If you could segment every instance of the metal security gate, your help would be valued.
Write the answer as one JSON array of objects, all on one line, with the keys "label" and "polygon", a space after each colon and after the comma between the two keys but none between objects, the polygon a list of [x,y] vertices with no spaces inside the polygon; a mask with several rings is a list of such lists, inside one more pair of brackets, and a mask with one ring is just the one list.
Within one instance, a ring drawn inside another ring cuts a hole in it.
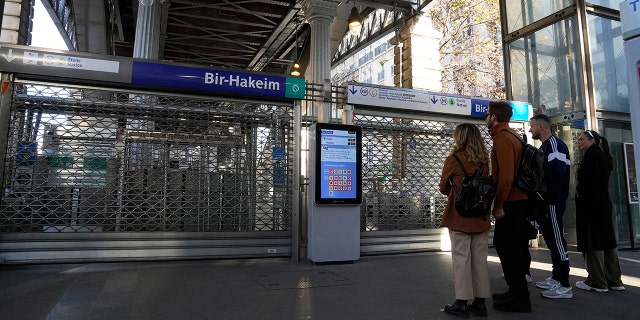
[{"label": "metal security gate", "polygon": [[292,105],[286,105],[156,92],[142,92],[15,80],[13,87],[6,155],[3,160],[2,195],[0,205],[1,259],[8,261],[30,261],[94,259],[139,259],[177,257],[264,255],[291,255],[292,183],[294,150]]},{"label": "metal security gate", "polygon": [[[456,125],[463,122],[469,122],[477,124],[487,143],[487,148],[491,149],[492,141],[487,128],[483,121],[478,119],[439,115],[380,111],[360,107],[355,110],[354,123],[363,127],[363,204],[361,208],[361,253],[368,254],[430,250],[440,250],[442,231],[439,227],[446,203],[447,198],[439,192],[438,186],[444,161],[451,151],[453,140],[452,134]],[[523,133],[523,126],[517,129]]]}]

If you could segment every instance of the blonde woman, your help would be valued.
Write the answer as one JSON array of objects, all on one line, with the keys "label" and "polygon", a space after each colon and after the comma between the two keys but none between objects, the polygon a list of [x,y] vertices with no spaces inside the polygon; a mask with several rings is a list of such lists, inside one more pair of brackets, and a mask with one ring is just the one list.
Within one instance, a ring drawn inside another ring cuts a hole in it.
[{"label": "blonde woman", "polygon": [[[444,307],[446,313],[469,319],[470,313],[480,316],[488,316],[485,301],[491,294],[487,263],[489,229],[490,231],[490,219],[486,217],[464,217],[459,215],[454,204],[457,196],[449,182],[450,178],[459,189],[464,175],[463,171],[454,155],[461,161],[466,171],[471,175],[481,166],[483,175],[489,175],[489,156],[479,129],[474,124],[464,123],[457,126],[453,133],[454,142],[451,154],[446,158],[439,185],[439,189],[441,193],[448,196],[447,204],[441,222],[441,227],[447,227],[450,235],[454,282],[455,302]],[[468,305],[467,301],[473,299],[472,303]]]}]

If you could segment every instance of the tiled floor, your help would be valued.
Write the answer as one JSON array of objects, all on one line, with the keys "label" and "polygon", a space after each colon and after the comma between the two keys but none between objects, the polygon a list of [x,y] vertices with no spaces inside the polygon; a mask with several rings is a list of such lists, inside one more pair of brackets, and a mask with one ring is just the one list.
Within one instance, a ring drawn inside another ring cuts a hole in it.
[{"label": "tiled floor", "polygon": [[[329,264],[317,265],[310,262],[291,263],[286,259],[252,259],[111,263],[0,266],[0,319],[238,319],[457,319],[441,311],[442,306],[453,301],[450,253],[431,252],[399,255],[367,256],[351,264]],[[627,291],[602,293],[587,292],[574,287],[574,299],[552,300],[542,298],[534,284],[530,284],[533,312],[529,314],[504,313],[489,308],[489,319],[640,319],[640,252],[619,251]],[[534,280],[542,280],[550,275],[550,258],[546,248],[531,249],[533,258],[532,273]],[[490,250],[489,264],[493,293],[506,291],[498,258],[494,251]],[[582,279],[585,273],[581,254],[571,253],[572,283]]]}]

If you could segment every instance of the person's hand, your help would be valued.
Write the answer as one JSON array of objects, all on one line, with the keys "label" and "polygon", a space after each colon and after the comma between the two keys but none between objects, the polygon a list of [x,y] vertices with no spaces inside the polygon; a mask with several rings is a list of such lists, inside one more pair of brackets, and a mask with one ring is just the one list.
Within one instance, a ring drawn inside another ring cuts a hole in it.
[{"label": "person's hand", "polygon": [[505,215],[505,213],[503,209],[494,209],[492,213],[493,217],[497,220],[498,220],[504,217]]}]

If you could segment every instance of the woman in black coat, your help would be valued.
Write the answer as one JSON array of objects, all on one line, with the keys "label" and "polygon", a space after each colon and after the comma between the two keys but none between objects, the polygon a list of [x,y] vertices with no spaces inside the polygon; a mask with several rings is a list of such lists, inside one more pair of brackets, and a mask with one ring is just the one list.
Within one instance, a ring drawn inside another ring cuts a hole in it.
[{"label": "woman in black coat", "polygon": [[613,222],[612,204],[608,189],[610,175],[613,169],[613,163],[607,140],[596,132],[588,130],[581,134],[578,143],[579,149],[584,152],[583,158],[577,170],[576,205],[576,221],[578,250],[584,254],[588,275],[586,280],[576,282],[576,287],[586,290],[591,290],[599,292],[606,292],[610,289],[620,291],[625,289],[621,280],[621,272],[617,252],[617,242],[615,236]]}]

